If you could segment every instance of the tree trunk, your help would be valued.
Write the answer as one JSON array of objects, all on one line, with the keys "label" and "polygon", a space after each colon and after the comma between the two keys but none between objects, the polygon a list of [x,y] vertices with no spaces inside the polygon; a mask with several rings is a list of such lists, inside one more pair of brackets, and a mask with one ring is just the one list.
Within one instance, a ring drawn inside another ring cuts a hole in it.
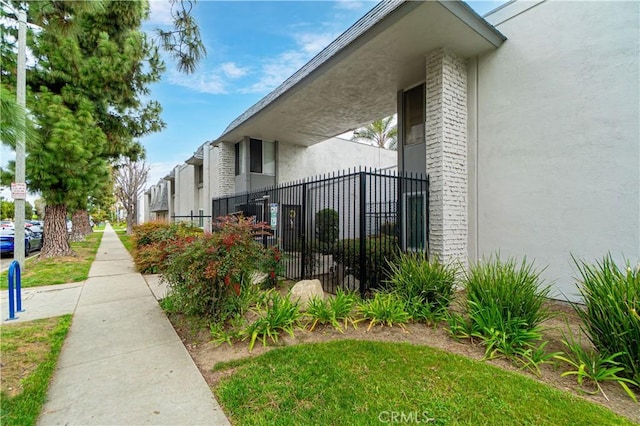
[{"label": "tree trunk", "polygon": [[72,220],[72,231],[69,237],[69,241],[76,242],[81,241],[85,241],[85,236],[92,233],[92,229],[89,222],[88,213],[83,210],[78,210],[73,213]]},{"label": "tree trunk", "polygon": [[68,256],[76,256],[69,246],[68,235],[66,223],[66,205],[47,205],[45,208],[45,215],[46,219],[44,223],[44,244],[40,253],[40,258],[44,258]]},{"label": "tree trunk", "polygon": [[129,209],[131,210],[127,210],[126,220],[127,224],[127,235],[132,235],[133,231],[133,227],[136,223],[135,213],[134,209]]}]

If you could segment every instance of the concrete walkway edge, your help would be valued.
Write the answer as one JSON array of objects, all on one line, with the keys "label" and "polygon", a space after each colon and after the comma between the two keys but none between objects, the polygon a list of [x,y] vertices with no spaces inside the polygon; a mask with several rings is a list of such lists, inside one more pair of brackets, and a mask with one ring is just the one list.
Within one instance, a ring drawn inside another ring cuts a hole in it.
[{"label": "concrete walkway edge", "polygon": [[71,328],[64,344],[48,397],[38,422],[39,425],[137,425],[141,424],[170,425],[229,425],[228,421],[207,384],[178,336],[159,306],[144,278],[136,272],[131,258],[112,228],[108,225],[86,282],[82,287]]}]

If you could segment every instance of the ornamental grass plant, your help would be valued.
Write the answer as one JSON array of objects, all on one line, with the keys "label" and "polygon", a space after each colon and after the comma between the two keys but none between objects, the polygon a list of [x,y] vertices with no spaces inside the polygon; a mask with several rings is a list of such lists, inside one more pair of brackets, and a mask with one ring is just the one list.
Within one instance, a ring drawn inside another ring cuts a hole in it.
[{"label": "ornamental grass plant", "polygon": [[618,373],[640,384],[640,267],[631,268],[629,261],[626,261],[626,269],[620,269],[614,261],[611,254],[607,254],[601,261],[591,264],[573,259],[580,275],[578,288],[586,306],[574,305],[575,310],[583,322],[582,329],[598,352],[605,358],[619,354],[615,359],[624,370]]},{"label": "ornamental grass plant", "polygon": [[545,345],[537,346],[543,335],[539,325],[551,315],[545,305],[551,287],[545,285],[540,276],[541,271],[537,270],[525,258],[519,263],[513,258],[503,261],[496,255],[485,261],[480,261],[470,267],[464,278],[464,283],[467,293],[466,310],[467,320],[458,314],[453,314],[449,320],[450,330],[455,337],[463,337],[478,338],[486,347],[485,358],[493,358],[503,356],[527,367],[537,369],[537,359],[546,359],[539,353]]},{"label": "ornamental grass plant", "polygon": [[436,323],[444,317],[454,296],[457,273],[457,269],[454,265],[444,264],[436,258],[430,260],[425,253],[402,253],[395,262],[388,262],[391,273],[390,278],[387,282],[387,289],[397,295],[405,301],[407,311],[414,321],[419,322]]}]

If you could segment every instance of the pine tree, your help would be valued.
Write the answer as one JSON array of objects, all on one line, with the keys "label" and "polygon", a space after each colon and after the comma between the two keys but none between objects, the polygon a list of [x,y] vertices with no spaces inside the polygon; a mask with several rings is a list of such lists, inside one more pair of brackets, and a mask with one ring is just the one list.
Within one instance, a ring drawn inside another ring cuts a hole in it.
[{"label": "pine tree", "polygon": [[65,221],[68,211],[72,213],[86,211],[89,198],[109,175],[109,161],[119,155],[140,156],[140,146],[133,142],[134,138],[162,128],[163,124],[159,117],[160,107],[155,101],[141,102],[141,96],[148,94],[148,85],[158,80],[163,69],[157,50],[140,30],[141,23],[148,13],[148,3],[143,1],[106,1],[98,5],[88,5],[83,2],[36,2],[29,12],[35,21],[44,26],[42,32],[35,37],[32,49],[39,64],[28,75],[31,110],[38,120],[42,139],[40,144],[28,143],[27,175],[31,189],[40,191],[46,202],[45,244],[41,253],[41,257],[73,255],[68,243]]}]

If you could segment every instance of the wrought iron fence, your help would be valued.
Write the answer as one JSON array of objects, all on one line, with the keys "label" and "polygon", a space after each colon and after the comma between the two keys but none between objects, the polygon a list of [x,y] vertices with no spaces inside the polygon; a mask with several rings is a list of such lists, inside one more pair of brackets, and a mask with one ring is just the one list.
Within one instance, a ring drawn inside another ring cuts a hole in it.
[{"label": "wrought iron fence", "polygon": [[[189,222],[193,226],[204,228],[207,224],[205,223],[205,219],[209,219],[213,216],[204,215],[202,209],[195,215],[192,209],[189,215],[172,215],[171,217],[173,223],[184,222]],[[210,231],[209,229],[206,230]]]},{"label": "wrought iron fence", "polygon": [[213,198],[212,213],[213,218],[234,214],[239,214],[269,223],[273,231],[272,235],[260,237],[264,244],[278,247],[284,253],[285,277],[292,279],[318,278],[326,291],[334,293],[339,288],[366,294],[369,290],[380,286],[387,277],[388,262],[401,251],[428,251],[428,178],[422,175],[359,169],[335,173],[227,197]]}]

